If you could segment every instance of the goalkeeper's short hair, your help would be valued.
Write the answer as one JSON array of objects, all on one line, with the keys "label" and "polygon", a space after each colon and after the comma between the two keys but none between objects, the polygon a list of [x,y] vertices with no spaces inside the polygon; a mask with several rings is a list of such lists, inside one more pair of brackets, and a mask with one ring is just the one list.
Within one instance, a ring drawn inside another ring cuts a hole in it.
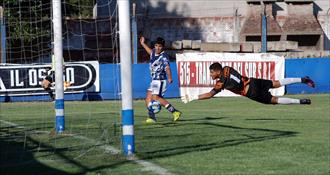
[{"label": "goalkeeper's short hair", "polygon": [[222,70],[222,66],[219,62],[215,62],[217,63],[214,63],[209,66],[209,70],[214,70],[219,71],[217,70]]}]

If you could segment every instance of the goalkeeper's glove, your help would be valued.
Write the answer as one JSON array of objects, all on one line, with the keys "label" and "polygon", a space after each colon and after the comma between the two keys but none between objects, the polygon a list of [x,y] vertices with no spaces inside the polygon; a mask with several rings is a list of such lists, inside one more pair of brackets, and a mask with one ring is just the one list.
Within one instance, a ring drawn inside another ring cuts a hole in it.
[{"label": "goalkeeper's glove", "polygon": [[187,94],[183,96],[182,95],[181,99],[183,103],[187,103],[191,101],[196,100],[198,99],[198,95],[189,95]]},{"label": "goalkeeper's glove", "polygon": [[63,83],[64,89],[62,90],[66,91],[68,88],[69,87],[71,86],[71,83],[67,81],[64,81]]}]

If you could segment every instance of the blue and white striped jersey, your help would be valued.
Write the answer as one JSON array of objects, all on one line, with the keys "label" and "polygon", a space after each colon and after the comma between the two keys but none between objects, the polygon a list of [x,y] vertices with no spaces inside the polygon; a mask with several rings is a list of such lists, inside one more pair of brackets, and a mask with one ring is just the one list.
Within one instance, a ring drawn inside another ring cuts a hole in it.
[{"label": "blue and white striped jersey", "polygon": [[167,79],[166,70],[166,66],[169,65],[169,58],[167,54],[163,51],[158,55],[156,57],[155,52],[153,48],[152,53],[150,56],[150,64],[149,62],[150,67],[150,71],[152,80],[165,80]]}]

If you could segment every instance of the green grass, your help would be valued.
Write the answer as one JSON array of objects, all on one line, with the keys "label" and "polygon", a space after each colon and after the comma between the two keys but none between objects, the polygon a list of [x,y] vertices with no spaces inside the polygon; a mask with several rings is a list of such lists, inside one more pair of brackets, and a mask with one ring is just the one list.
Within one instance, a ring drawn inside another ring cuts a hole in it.
[{"label": "green grass", "polygon": [[[219,98],[203,101],[195,101],[188,104],[182,104],[177,98],[169,101],[177,108],[183,112],[183,116],[179,122],[173,123],[171,115],[164,108],[158,116],[158,123],[153,125],[146,125],[144,121],[146,117],[144,102],[140,100],[134,102],[135,123],[136,155],[141,159],[154,163],[177,175],[199,175],[203,174],[244,175],[330,175],[330,94],[290,96],[294,98],[310,97],[313,105],[263,105],[244,98]],[[0,158],[1,162],[0,169],[1,175],[8,174],[119,174],[153,174],[140,165],[128,160],[122,155],[112,154],[104,150],[102,146],[110,145],[120,150],[121,141],[120,112],[121,105],[119,101],[106,101],[102,102],[65,102],[66,131],[64,135],[53,135],[49,133],[54,127],[54,114],[53,103],[0,103],[0,119],[18,124],[24,128],[16,127],[0,122]],[[89,139],[83,139],[76,136],[82,136]]]}]

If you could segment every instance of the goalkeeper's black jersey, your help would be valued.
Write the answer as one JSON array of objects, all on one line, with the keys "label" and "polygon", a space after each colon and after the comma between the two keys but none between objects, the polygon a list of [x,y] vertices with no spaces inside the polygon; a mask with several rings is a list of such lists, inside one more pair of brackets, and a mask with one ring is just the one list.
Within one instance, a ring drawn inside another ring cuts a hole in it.
[{"label": "goalkeeper's black jersey", "polygon": [[244,92],[245,85],[246,86],[249,82],[249,78],[244,76],[243,76],[234,69],[230,67],[227,66],[222,69],[221,74],[218,80],[217,81],[215,86],[213,90],[217,93],[224,89],[226,89],[233,92],[234,93],[242,95],[246,95]]}]

